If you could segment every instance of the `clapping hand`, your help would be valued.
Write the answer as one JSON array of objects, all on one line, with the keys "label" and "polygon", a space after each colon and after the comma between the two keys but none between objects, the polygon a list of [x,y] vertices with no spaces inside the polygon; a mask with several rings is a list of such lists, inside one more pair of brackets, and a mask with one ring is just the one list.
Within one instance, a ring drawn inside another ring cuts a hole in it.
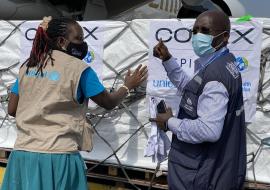
[{"label": "clapping hand", "polygon": [[128,72],[125,77],[125,87],[126,85],[129,89],[130,90],[135,88],[139,86],[142,82],[146,80],[147,76],[147,67],[145,66],[139,65],[135,70],[134,72],[131,72],[129,69]]}]

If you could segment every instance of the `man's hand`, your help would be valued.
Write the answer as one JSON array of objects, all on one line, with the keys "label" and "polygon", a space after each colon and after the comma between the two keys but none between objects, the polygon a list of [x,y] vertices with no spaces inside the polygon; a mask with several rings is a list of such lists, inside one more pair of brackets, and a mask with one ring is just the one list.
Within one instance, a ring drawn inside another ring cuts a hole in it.
[{"label": "man's hand", "polygon": [[167,108],[166,111],[166,113],[159,114],[158,113],[156,118],[150,118],[149,121],[152,122],[156,122],[157,126],[161,129],[165,131],[166,129],[166,124],[171,117],[173,117],[172,109],[171,108]]},{"label": "man's hand", "polygon": [[170,59],[171,57],[171,55],[166,46],[163,42],[162,39],[160,39],[158,44],[154,47],[153,51],[153,55],[158,58],[162,60],[162,61],[166,61]]}]

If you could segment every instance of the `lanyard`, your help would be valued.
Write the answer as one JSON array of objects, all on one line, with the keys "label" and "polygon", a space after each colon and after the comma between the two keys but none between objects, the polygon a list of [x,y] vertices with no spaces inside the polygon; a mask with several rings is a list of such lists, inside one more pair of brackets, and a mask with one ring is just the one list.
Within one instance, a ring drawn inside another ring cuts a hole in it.
[{"label": "lanyard", "polygon": [[195,74],[196,75],[203,69],[205,68],[212,63],[218,58],[223,56],[229,53],[229,49],[225,49],[227,50],[221,51],[221,52],[216,54],[214,57],[209,60],[207,64],[203,65]]}]

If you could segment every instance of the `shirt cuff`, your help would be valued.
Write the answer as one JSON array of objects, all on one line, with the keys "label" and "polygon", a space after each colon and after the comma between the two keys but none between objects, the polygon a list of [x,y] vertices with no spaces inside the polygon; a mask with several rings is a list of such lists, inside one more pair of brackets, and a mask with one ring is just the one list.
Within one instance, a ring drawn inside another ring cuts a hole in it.
[{"label": "shirt cuff", "polygon": [[183,120],[173,117],[171,117],[168,121],[168,127],[171,132],[176,135],[179,133],[180,129],[180,125],[182,121]]},{"label": "shirt cuff", "polygon": [[167,73],[169,73],[179,67],[180,67],[176,61],[176,58],[172,57],[168,60],[166,61],[165,61],[162,63]]}]

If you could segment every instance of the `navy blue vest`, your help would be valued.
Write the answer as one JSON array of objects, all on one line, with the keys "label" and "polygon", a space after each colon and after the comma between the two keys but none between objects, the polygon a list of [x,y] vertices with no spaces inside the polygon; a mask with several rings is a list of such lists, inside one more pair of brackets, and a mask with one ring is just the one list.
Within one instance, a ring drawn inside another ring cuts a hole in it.
[{"label": "navy blue vest", "polygon": [[[183,186],[188,190],[237,190],[242,188],[245,179],[246,169],[246,136],[242,89],[242,80],[237,68],[234,63],[236,58],[230,53],[229,53],[217,59],[210,64],[196,75],[184,88],[180,105],[178,118],[183,119],[191,119],[193,120],[198,118],[197,111],[198,98],[202,94],[204,87],[208,82],[217,81],[223,84],[227,89],[229,96],[228,108],[221,136],[219,140],[215,143],[207,142],[199,144],[192,144],[181,141],[173,134],[172,147],[169,156],[169,162],[177,164],[186,169],[181,172],[169,173],[168,177],[170,189],[182,190],[174,184],[174,180],[182,180]],[[196,171],[192,180],[186,183],[185,180],[185,171],[189,170]]]}]

